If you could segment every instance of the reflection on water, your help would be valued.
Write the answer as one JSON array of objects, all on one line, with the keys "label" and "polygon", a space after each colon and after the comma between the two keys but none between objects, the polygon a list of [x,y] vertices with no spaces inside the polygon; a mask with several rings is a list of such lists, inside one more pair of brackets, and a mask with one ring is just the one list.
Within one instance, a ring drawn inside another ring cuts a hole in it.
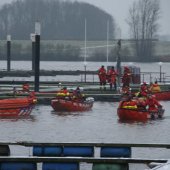
[{"label": "reflection on water", "polygon": [[166,116],[168,117],[165,117],[157,119],[149,119],[145,121],[141,121],[129,120],[122,120],[118,119],[118,123],[127,124],[131,124],[142,125],[153,124],[157,122],[161,121],[169,117],[170,119],[170,116]]},{"label": "reflection on water", "polygon": [[62,117],[67,116],[81,116],[83,112],[67,112],[63,111],[61,112],[62,111],[59,112],[55,111],[51,111],[51,114],[59,116],[64,116]]},{"label": "reflection on water", "polygon": [[118,123],[125,124],[131,124],[142,125],[146,125],[149,121],[150,120],[146,121],[141,121],[127,120],[120,120],[119,118]]},{"label": "reflection on water", "polygon": [[4,117],[6,116],[0,117],[0,122],[3,121],[7,121],[8,123],[8,121],[12,122],[21,121],[35,121],[35,116],[33,115],[27,115],[29,116],[17,117]]}]

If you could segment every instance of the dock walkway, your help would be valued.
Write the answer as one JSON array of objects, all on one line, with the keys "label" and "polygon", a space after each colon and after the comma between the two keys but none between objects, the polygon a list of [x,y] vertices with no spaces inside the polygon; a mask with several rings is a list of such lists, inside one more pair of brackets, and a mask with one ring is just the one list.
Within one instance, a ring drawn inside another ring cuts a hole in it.
[{"label": "dock walkway", "polygon": [[[109,102],[116,101],[120,101],[121,97],[120,90],[120,88],[117,88],[117,90],[110,90],[109,85],[106,86],[106,89],[100,89],[99,83],[97,82],[61,82],[40,82],[40,88],[39,92],[36,93],[36,96],[39,104],[49,104],[52,98],[54,98],[56,95],[57,91],[66,86],[68,89],[72,90],[76,88],[77,86],[81,87],[83,93],[88,97],[92,97],[96,100],[94,101],[111,101]],[[9,81],[1,81],[0,84],[0,97],[1,99],[6,98],[13,97],[13,90],[14,86],[17,90],[22,90],[22,86],[23,82],[21,81],[15,82],[15,85],[13,82]],[[139,89],[140,85],[138,84],[131,84],[130,86],[132,91],[136,93]],[[161,89],[165,91],[169,91],[170,89],[170,84],[161,84]],[[30,90],[33,91],[34,89],[34,87],[33,82],[29,82],[30,86]],[[17,94],[15,97],[18,97],[27,95],[29,94]],[[41,93],[44,92],[46,93]]]}]

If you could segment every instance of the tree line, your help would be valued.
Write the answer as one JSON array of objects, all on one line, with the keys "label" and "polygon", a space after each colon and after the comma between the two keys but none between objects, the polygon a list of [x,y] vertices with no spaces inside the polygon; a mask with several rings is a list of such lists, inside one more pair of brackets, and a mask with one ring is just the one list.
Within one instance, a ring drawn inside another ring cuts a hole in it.
[{"label": "tree line", "polygon": [[104,11],[94,6],[87,3],[73,2],[57,0],[16,0],[9,4],[4,4],[0,10],[0,35],[1,39],[6,39],[6,35],[8,34],[12,35],[12,38],[18,40],[24,40],[29,38],[29,35],[35,31],[35,22],[38,21],[41,23],[41,35],[42,39],[47,40],[67,40],[71,39],[76,40],[84,40],[85,21],[85,17],[87,21],[87,40],[100,40],[106,39],[107,21],[109,21],[109,30],[110,38],[113,38],[114,36],[115,25],[113,17]]}]

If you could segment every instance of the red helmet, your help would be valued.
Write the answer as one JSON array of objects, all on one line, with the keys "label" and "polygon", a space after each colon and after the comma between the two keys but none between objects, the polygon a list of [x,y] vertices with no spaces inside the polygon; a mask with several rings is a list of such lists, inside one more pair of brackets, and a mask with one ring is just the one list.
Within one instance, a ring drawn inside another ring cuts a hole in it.
[{"label": "red helmet", "polygon": [[126,65],[124,68],[125,70],[129,70],[129,69]]}]

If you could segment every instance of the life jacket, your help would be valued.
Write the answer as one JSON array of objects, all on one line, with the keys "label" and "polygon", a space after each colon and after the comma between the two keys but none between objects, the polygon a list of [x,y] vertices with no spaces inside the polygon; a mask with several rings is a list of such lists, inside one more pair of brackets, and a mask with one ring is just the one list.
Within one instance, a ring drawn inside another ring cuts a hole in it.
[{"label": "life jacket", "polygon": [[67,89],[64,89],[60,90],[57,94],[57,96],[62,96],[60,97],[64,96],[62,97],[69,96],[70,93],[69,93]]},{"label": "life jacket", "polygon": [[122,104],[122,108],[133,109],[137,109],[137,105],[136,101],[132,100],[131,100],[127,102],[125,102]]},{"label": "life jacket", "polygon": [[152,84],[151,89],[150,87],[151,92],[155,93],[156,92],[160,92],[161,90],[159,85],[157,84]]}]

